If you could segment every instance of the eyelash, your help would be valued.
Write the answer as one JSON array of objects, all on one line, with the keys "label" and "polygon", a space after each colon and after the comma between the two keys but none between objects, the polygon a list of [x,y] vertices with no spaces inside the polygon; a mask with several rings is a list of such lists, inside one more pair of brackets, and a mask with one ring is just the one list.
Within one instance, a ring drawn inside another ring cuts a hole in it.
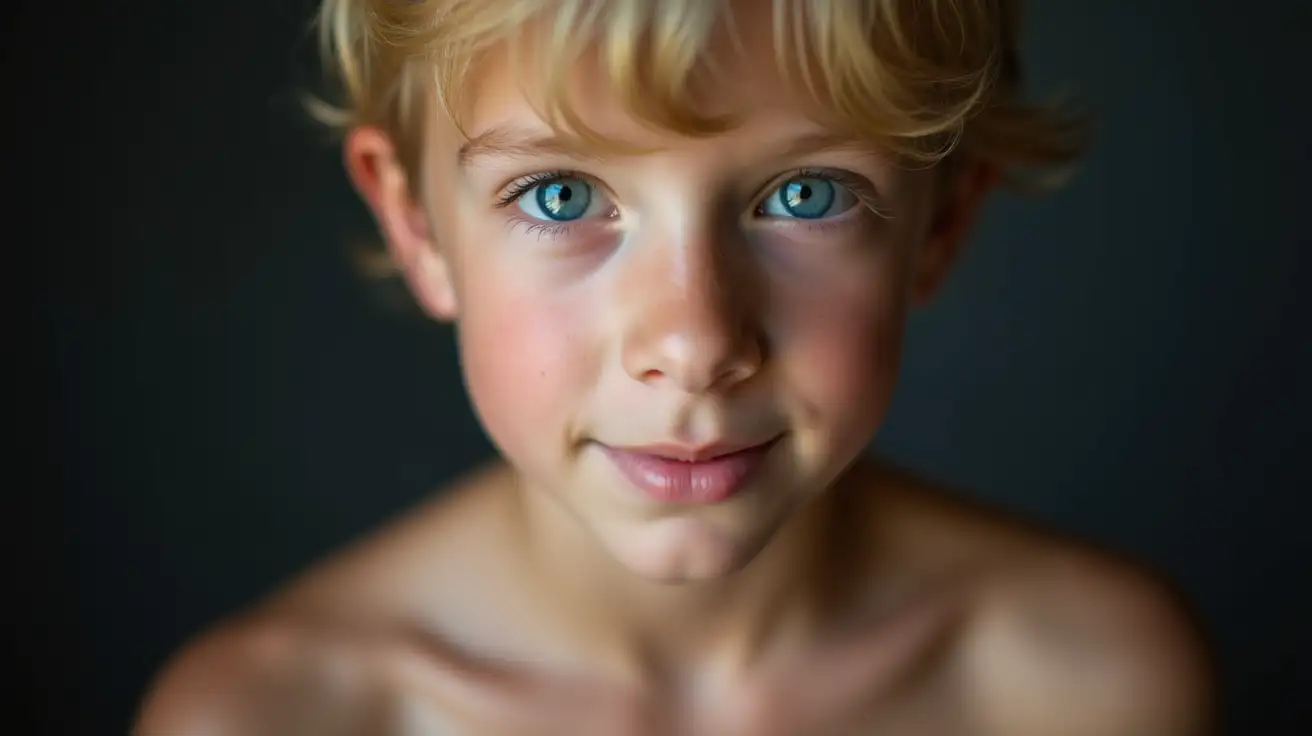
[{"label": "eyelash", "polygon": [[[881,217],[888,217],[875,203],[875,192],[872,186],[862,178],[841,170],[804,168],[796,170],[783,177],[778,178],[770,193],[789,180],[801,178],[827,180],[845,188],[855,196],[860,206]],[[555,170],[534,173],[512,182],[495,203],[496,208],[506,208],[515,203],[535,187],[564,179],[578,179],[592,181],[591,177],[576,171],[564,170]],[[526,233],[536,233],[541,237],[555,237],[566,232],[574,225],[570,222],[550,222],[540,223],[516,216],[514,224],[526,224]],[[827,219],[807,223],[807,227],[821,230],[830,229],[836,226]],[[753,209],[754,214],[759,214],[765,204],[764,200]]]},{"label": "eyelash", "polygon": [[[770,193],[775,192],[779,186],[793,179],[818,179],[828,181],[847,189],[857,200],[857,206],[862,207],[882,217],[887,217],[877,204],[877,193],[872,184],[863,178],[844,170],[803,168],[789,173],[787,176],[777,179]],[[826,225],[828,218],[810,223],[811,227],[824,228],[832,225]],[[763,205],[758,205],[754,211],[758,213]]]},{"label": "eyelash", "polygon": [[577,172],[562,170],[535,173],[514,181],[497,201],[495,207],[504,208],[514,203],[535,187],[564,179],[589,179],[584,175]]}]

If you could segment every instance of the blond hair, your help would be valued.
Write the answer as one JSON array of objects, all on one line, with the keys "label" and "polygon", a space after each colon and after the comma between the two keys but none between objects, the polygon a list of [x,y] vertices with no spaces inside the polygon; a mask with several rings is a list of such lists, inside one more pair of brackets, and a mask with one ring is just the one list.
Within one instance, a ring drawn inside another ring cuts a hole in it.
[{"label": "blond hair", "polygon": [[[731,23],[728,0],[323,0],[317,19],[324,60],[343,92],[339,104],[315,103],[315,116],[339,132],[361,125],[379,126],[395,140],[403,166],[417,165],[429,99],[438,102],[456,121],[463,82],[482,54],[533,27],[541,36],[509,47],[542,52],[526,68],[539,73],[548,119],[556,127],[604,144],[573,111],[565,91],[571,68],[589,48],[598,53],[617,96],[633,115],[676,133],[698,136],[724,131],[734,122],[701,113],[689,90],[695,70],[709,60],[712,33],[722,23]],[[1027,104],[1022,98],[1017,42],[1021,0],[772,0],[774,44],[778,66],[846,129],[882,142],[909,161],[936,164],[955,152],[997,164],[1006,173],[1071,164],[1085,144],[1085,120],[1052,107]]]}]

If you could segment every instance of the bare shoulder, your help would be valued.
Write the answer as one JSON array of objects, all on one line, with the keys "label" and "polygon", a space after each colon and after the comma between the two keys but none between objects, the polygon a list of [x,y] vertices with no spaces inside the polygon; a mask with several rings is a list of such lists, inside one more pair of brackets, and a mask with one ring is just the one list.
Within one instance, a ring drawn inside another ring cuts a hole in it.
[{"label": "bare shoulder", "polygon": [[1019,735],[1057,733],[1096,736],[1195,736],[1208,732],[1213,709],[1212,662],[1194,617],[1172,586],[1150,570],[1112,553],[980,506],[906,475],[895,474],[893,512],[904,555],[967,582],[970,591],[961,644],[962,673],[988,732]]},{"label": "bare shoulder", "polygon": [[1058,548],[1050,556],[1002,575],[983,593],[969,648],[972,685],[983,697],[987,719],[999,733],[1013,734],[1062,732],[1071,734],[1143,736],[1201,736],[1212,726],[1212,664],[1193,617],[1171,588],[1156,576],[1136,566],[1096,552]]},{"label": "bare shoulder", "polygon": [[423,628],[440,614],[447,620],[465,606],[479,600],[470,593],[487,588],[490,580],[502,577],[507,543],[504,521],[511,477],[502,465],[479,468],[435,493],[431,499],[409,510],[366,537],[329,557],[288,583],[262,604],[262,608],[298,616],[373,623],[390,622]]},{"label": "bare shoulder", "polygon": [[387,734],[387,700],[366,648],[315,633],[288,622],[268,621],[229,622],[202,636],[174,657],[149,690],[133,732],[135,736],[256,736],[291,733],[342,734]]},{"label": "bare shoulder", "polygon": [[[495,471],[474,474],[292,580],[257,605],[197,637],[169,660],[145,694],[134,736],[211,736],[309,733],[324,735],[414,733],[413,718],[436,719],[433,696],[449,689],[441,683],[470,683],[459,658],[445,649],[440,625],[462,606],[474,605],[459,595],[479,587],[469,583],[485,571],[470,562],[471,538],[487,534],[487,489],[496,484]],[[432,723],[417,732],[433,732]]]}]

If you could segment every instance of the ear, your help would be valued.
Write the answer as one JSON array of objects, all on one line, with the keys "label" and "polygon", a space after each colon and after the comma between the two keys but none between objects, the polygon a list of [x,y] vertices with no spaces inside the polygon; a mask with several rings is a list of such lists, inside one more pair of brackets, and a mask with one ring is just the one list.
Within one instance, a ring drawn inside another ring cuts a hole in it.
[{"label": "ear", "polygon": [[929,301],[938,291],[966,243],[988,194],[1000,181],[1000,170],[995,164],[968,160],[955,169],[944,172],[936,188],[936,204],[928,234],[917,260],[911,292],[913,301],[918,304]]},{"label": "ear", "polygon": [[345,165],[353,185],[372,212],[393,260],[401,270],[410,290],[426,313],[440,321],[449,321],[457,317],[457,302],[450,266],[434,241],[422,205],[414,201],[405,170],[388,135],[376,127],[365,126],[352,130],[344,145]]}]

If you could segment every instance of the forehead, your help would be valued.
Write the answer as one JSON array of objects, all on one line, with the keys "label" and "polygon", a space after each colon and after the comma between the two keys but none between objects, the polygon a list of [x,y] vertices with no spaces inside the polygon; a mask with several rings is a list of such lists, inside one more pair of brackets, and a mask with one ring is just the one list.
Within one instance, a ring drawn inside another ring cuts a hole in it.
[{"label": "forehead", "polygon": [[[566,139],[580,126],[621,147],[658,147],[681,139],[713,137],[714,133],[743,132],[745,128],[780,129],[791,134],[816,136],[842,133],[841,124],[790,66],[789,52],[776,48],[775,23],[770,0],[738,0],[723,7],[707,38],[695,42],[699,50],[695,63],[677,78],[640,67],[659,63],[660,47],[618,62],[611,49],[594,43],[585,47],[550,81],[541,72],[541,66],[555,51],[549,43],[550,29],[528,25],[516,40],[492,46],[475,59],[463,80],[453,122],[463,141],[491,132],[562,132],[556,110],[565,109]],[[698,119],[723,122],[718,129],[698,129],[698,123],[679,119],[691,110]],[[662,105],[662,101],[675,98],[678,105]]]}]

